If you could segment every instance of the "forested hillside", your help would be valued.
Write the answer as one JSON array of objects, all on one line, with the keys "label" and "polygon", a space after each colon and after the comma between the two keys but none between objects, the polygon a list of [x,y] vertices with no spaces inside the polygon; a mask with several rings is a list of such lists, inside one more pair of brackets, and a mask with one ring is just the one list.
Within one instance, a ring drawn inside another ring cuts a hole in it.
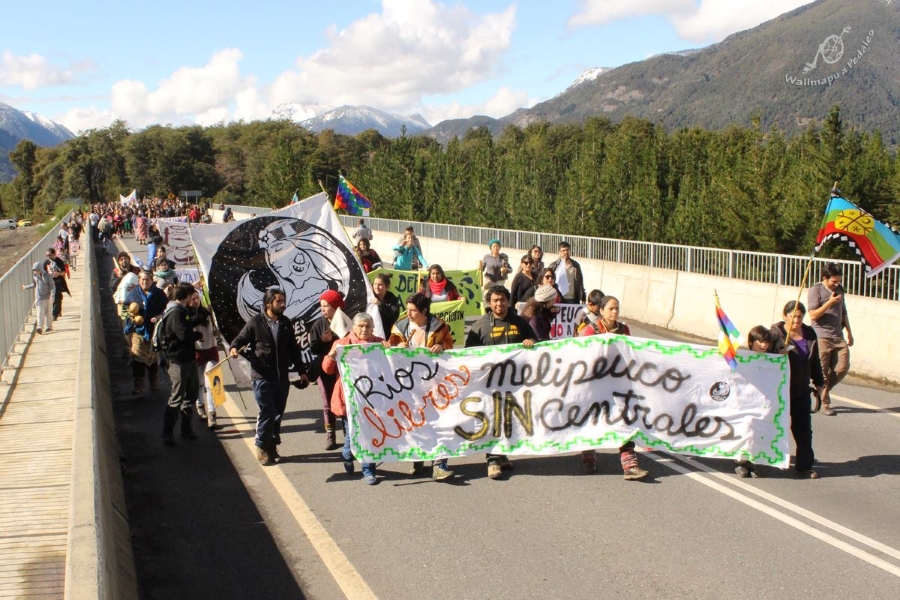
[{"label": "forested hillside", "polygon": [[112,201],[136,188],[142,196],[161,196],[183,190],[203,190],[206,201],[274,206],[286,205],[296,190],[301,198],[318,192],[320,180],[332,194],[340,172],[372,200],[375,216],[787,253],[810,253],[832,183],[838,179],[846,196],[890,223],[900,219],[898,162],[894,152],[886,148],[880,135],[846,128],[835,106],[824,123],[793,136],[759,126],[760,118],[750,118],[751,126],[712,131],[694,128],[669,131],[646,120],[627,118],[616,124],[604,118],[590,118],[583,124],[510,126],[494,139],[486,128],[477,128],[443,146],[428,137],[385,138],[371,130],[350,138],[327,131],[315,135],[287,121],[241,123],[208,128],[155,126],[134,134],[121,122],[83,135],[56,148],[44,149],[24,141],[10,154],[19,174],[13,182],[0,185],[0,214],[48,215],[62,198],[79,197],[91,202]]}]

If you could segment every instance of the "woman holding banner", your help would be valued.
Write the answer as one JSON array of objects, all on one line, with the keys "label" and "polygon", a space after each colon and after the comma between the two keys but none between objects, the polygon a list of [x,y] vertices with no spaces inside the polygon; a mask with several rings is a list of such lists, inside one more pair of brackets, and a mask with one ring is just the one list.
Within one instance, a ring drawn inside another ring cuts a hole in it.
[{"label": "woman holding banner", "polygon": [[375,303],[378,307],[379,312],[384,330],[388,332],[397,320],[402,309],[400,300],[396,295],[389,291],[390,283],[390,273],[379,273],[374,279],[372,283],[372,287],[375,298]]},{"label": "woman holding banner", "polygon": [[[605,296],[600,299],[600,317],[596,323],[586,326],[579,330],[578,336],[583,336],[603,334],[612,334],[630,336],[630,330],[627,325],[618,321],[619,311],[619,300],[612,296]],[[628,441],[619,448],[621,465],[622,465],[625,480],[637,480],[645,478],[649,473],[640,467],[635,449],[634,441]],[[596,472],[596,452],[592,450],[582,451],[582,466],[584,472],[590,474]]]},{"label": "woman holding banner", "polygon": [[[795,470],[798,477],[806,479],[816,479],[820,476],[813,470],[814,456],[812,445],[810,381],[815,385],[816,390],[820,393],[825,382],[821,365],[816,334],[812,327],[802,324],[807,310],[802,303],[791,301],[785,305],[783,312],[784,320],[773,325],[770,330],[774,343],[773,352],[788,354],[790,370],[790,407],[791,429],[796,445]],[[789,345],[785,345],[785,339],[789,337]],[[789,334],[786,323],[791,323]]]},{"label": "woman holding banner", "polygon": [[440,265],[435,264],[430,267],[428,280],[422,282],[419,292],[433,302],[456,301],[461,297],[454,283],[446,278],[444,271]]},{"label": "woman holding banner", "polygon": [[[353,318],[351,331],[345,336],[334,342],[329,352],[324,356],[322,366],[323,373],[336,380],[338,373],[336,358],[338,346],[374,343],[388,344],[384,339],[374,335],[374,324],[372,316],[364,312],[360,312]],[[345,434],[342,455],[346,473],[351,476],[354,472],[354,457],[350,449],[350,438],[346,435],[347,415],[343,386],[337,385],[333,387],[330,399],[331,411],[343,420]],[[376,462],[362,462],[361,467],[364,481],[371,486],[378,483],[376,476]]]},{"label": "woman holding banner", "polygon": [[[445,322],[430,313],[431,299],[421,292],[407,298],[407,316],[394,324],[388,342],[391,347],[423,347],[436,354],[452,349],[454,342],[450,328]],[[433,461],[432,480],[444,480],[453,476],[453,471],[449,470],[446,458]],[[412,475],[420,474],[424,461],[415,461],[412,468]]]}]

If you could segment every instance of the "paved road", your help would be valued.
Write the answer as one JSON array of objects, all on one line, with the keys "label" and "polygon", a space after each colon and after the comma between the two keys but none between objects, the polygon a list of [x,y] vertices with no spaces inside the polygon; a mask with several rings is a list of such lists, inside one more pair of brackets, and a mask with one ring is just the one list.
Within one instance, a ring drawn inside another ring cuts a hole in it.
[{"label": "paved road", "polygon": [[[292,390],[283,431],[282,465],[264,469],[253,461],[251,432],[256,412],[251,393],[229,386],[232,398],[220,432],[203,431],[200,440],[164,448],[158,436],[165,394],[134,400],[126,371],[111,346],[111,362],[118,364],[117,417],[141,589],[144,598],[352,597],[407,598],[715,598],[748,596],[753,598],[890,599],[900,598],[900,461],[897,438],[900,427],[900,394],[854,382],[838,387],[837,417],[814,416],[814,442],[821,480],[797,481],[787,472],[762,467],[760,479],[736,479],[728,461],[690,459],[643,452],[642,462],[652,475],[644,482],[624,482],[615,452],[602,452],[597,475],[582,475],[577,455],[518,459],[511,477],[503,481],[488,480],[482,458],[453,461],[458,476],[450,484],[407,475],[403,464],[384,464],[382,484],[372,487],[344,474],[337,452],[324,452],[318,389]],[[673,338],[670,333],[632,325],[635,336]]]}]

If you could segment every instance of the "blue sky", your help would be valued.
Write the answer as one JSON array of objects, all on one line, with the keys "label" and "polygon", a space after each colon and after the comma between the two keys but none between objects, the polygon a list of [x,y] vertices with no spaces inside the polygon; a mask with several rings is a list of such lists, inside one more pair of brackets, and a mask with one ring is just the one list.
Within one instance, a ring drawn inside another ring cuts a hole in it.
[{"label": "blue sky", "polygon": [[153,124],[200,124],[269,118],[278,107],[287,107],[296,118],[311,116],[343,104],[361,104],[404,114],[421,113],[430,123],[482,114],[499,117],[557,95],[588,68],[615,67],[660,53],[707,46],[807,3],[811,0],[484,0],[441,3],[433,0],[346,0],[342,2],[201,0],[139,2],[90,0],[80,3],[42,0],[38,11],[32,1],[3,6],[3,34],[0,38],[0,102],[50,117],[75,131],[105,126],[118,117],[136,129]]}]

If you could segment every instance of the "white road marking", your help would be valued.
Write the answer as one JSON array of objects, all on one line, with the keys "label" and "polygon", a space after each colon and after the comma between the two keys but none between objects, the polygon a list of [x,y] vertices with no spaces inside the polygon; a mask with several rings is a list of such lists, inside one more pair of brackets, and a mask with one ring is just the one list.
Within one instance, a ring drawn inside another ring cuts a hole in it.
[{"label": "white road marking", "polygon": [[842,396],[831,394],[831,398],[859,407],[890,415],[897,418],[900,418],[900,413],[895,411],[886,409],[870,404],[855,400]]},{"label": "white road marking", "polygon": [[[351,600],[377,600],[377,596],[354,567],[294,487],[282,470],[276,467],[259,467],[283,500],[298,524],[304,532],[346,597]],[[256,449],[254,431],[243,415],[232,413],[230,402],[226,403],[218,408],[223,409],[241,434],[246,444],[255,457]]]},{"label": "white road marking", "polygon": [[680,465],[675,461],[683,462],[726,480],[733,485],[740,483],[742,488],[807,518],[817,524],[831,529],[892,557],[900,558],[900,552],[790,503],[735,480],[683,456],[669,455],[654,451],[646,454],[656,462],[669,468],[792,527],[891,574],[900,578],[900,567],[899,567],[816,528],[715,481],[703,474],[691,470]]}]

